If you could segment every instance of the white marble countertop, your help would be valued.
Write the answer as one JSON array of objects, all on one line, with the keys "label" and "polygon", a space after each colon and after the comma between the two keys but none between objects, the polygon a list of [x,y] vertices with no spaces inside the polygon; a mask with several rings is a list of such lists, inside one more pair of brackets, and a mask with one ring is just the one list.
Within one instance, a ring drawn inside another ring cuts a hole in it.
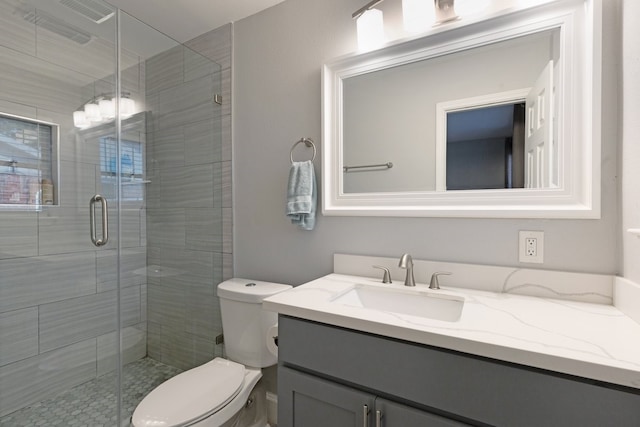
[{"label": "white marble countertop", "polygon": [[365,285],[401,288],[405,291],[429,291],[427,285],[419,284],[414,288],[408,288],[400,284],[381,284],[378,279],[338,274],[329,275],[268,298],[263,303],[264,309],[287,315],[385,336],[568,374],[640,389],[640,325],[612,305],[607,305],[449,287],[442,286],[439,292],[463,297],[465,302],[461,317],[455,323],[336,304],[332,300],[352,287],[356,283]]}]

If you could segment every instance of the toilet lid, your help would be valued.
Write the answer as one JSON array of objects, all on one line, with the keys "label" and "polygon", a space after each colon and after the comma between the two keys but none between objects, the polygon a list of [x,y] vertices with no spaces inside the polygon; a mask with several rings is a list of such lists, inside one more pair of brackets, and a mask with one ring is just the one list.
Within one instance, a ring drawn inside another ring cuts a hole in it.
[{"label": "toilet lid", "polygon": [[237,395],[242,387],[246,367],[240,364],[220,358],[216,358],[208,363],[184,372],[163,383],[146,396],[137,407],[132,418],[134,427],[160,427],[181,426],[208,416],[223,407]]}]

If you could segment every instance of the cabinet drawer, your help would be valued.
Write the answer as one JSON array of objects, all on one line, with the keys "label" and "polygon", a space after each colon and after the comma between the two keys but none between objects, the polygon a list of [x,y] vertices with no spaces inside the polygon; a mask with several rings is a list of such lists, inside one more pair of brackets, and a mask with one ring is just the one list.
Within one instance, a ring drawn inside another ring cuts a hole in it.
[{"label": "cabinet drawer", "polygon": [[280,367],[278,373],[278,386],[279,406],[278,423],[280,427],[443,427],[469,427],[467,425],[424,411],[381,398],[365,392],[285,367]]},{"label": "cabinet drawer", "polygon": [[278,371],[278,426],[283,427],[367,427],[371,425],[369,417],[371,410],[374,406],[374,396],[364,392],[313,376],[301,373],[285,367],[280,367]]}]

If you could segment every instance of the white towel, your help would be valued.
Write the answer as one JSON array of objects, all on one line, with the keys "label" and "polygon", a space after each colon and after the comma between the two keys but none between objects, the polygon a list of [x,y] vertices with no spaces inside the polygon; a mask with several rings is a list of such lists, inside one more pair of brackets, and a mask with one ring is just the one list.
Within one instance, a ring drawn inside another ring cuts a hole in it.
[{"label": "white towel", "polygon": [[293,162],[290,169],[287,192],[286,216],[290,218],[292,223],[297,225],[304,230],[313,230],[315,224],[315,220],[317,200],[317,193],[314,167],[312,161],[306,161],[302,162]]}]

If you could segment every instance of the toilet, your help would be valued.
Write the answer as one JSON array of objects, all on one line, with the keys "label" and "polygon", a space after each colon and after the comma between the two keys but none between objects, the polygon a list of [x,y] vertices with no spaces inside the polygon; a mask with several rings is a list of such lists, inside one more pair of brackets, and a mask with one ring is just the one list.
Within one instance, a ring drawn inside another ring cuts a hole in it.
[{"label": "toilet", "polygon": [[288,285],[235,278],[219,284],[217,290],[220,304],[227,359],[219,358],[184,372],[163,383],[146,396],[135,409],[131,421],[132,427],[182,427],[187,426],[210,427],[268,427],[266,412],[266,392],[259,381],[262,376],[261,368],[277,364],[277,355],[272,346],[267,344],[268,331],[277,323],[277,313],[262,311],[262,300],[292,287]]}]

